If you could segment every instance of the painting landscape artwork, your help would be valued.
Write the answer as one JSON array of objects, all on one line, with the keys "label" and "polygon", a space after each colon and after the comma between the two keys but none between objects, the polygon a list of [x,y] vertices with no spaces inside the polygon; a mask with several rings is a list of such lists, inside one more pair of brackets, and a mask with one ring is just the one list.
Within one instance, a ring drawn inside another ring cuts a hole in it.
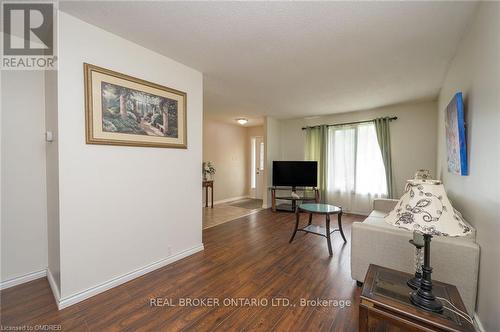
[{"label": "painting landscape artwork", "polygon": [[87,124],[87,143],[94,144],[128,145],[137,146],[186,148],[186,94],[182,92],[91,65],[84,64],[85,81]]},{"label": "painting landscape artwork", "polygon": [[177,123],[177,102],[178,101],[127,88],[102,81],[101,93],[103,112],[103,130],[107,132],[114,132],[156,136],[177,137],[178,132]]},{"label": "painting landscape artwork", "polygon": [[447,157],[448,171],[451,173],[459,175],[468,175],[468,170],[465,126],[463,101],[462,92],[457,92],[447,107],[446,112],[445,124],[446,132]]}]

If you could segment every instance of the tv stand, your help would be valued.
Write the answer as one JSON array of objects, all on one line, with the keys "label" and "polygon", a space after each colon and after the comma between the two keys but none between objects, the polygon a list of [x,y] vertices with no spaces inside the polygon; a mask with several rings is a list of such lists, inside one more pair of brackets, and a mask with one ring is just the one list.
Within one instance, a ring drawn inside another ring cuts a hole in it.
[{"label": "tv stand", "polygon": [[[270,187],[271,194],[272,198],[272,211],[295,212],[297,205],[297,201],[304,202],[314,202],[319,203],[320,197],[318,188],[292,187]],[[290,203],[277,204],[277,200],[282,200],[287,201]],[[293,197],[291,193],[295,193],[300,197]]]}]

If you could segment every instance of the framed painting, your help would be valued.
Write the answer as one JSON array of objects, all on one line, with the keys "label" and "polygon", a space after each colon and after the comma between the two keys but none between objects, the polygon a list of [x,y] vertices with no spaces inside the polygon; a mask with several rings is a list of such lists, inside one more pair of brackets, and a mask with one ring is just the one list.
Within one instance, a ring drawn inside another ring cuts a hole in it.
[{"label": "framed painting", "polygon": [[186,93],[110,70],[85,63],[84,64],[85,105],[86,117],[86,144],[116,145],[187,149]]},{"label": "framed painting", "polygon": [[451,173],[464,176],[468,174],[467,148],[466,139],[466,132],[464,108],[462,93],[457,92],[446,108],[445,128],[446,135],[447,155],[448,171]]}]

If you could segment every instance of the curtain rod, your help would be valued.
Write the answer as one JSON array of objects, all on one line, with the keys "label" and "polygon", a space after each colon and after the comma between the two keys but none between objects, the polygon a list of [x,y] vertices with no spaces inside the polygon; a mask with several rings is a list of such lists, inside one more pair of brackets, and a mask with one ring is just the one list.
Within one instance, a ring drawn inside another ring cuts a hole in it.
[{"label": "curtain rod", "polygon": [[[330,124],[326,125],[327,127],[336,126],[350,125],[357,124],[365,123],[374,122],[375,118],[371,120],[358,121],[352,122],[348,122],[336,124]],[[314,128],[322,126],[320,125],[314,125],[316,126],[312,126],[302,127],[302,130],[305,130],[309,128]],[[398,119],[395,115],[395,117],[388,117],[389,121],[397,120]]]}]

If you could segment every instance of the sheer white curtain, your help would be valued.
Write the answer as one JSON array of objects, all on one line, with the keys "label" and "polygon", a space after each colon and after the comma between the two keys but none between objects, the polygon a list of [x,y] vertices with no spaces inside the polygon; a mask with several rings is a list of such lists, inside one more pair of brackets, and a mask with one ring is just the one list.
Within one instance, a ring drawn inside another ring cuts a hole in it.
[{"label": "sheer white curtain", "polygon": [[367,214],[371,211],[373,199],[387,196],[387,188],[385,170],[374,126],[370,123],[351,126],[330,127],[328,134],[328,181],[327,192],[328,202],[335,205],[342,206],[345,211]]}]

